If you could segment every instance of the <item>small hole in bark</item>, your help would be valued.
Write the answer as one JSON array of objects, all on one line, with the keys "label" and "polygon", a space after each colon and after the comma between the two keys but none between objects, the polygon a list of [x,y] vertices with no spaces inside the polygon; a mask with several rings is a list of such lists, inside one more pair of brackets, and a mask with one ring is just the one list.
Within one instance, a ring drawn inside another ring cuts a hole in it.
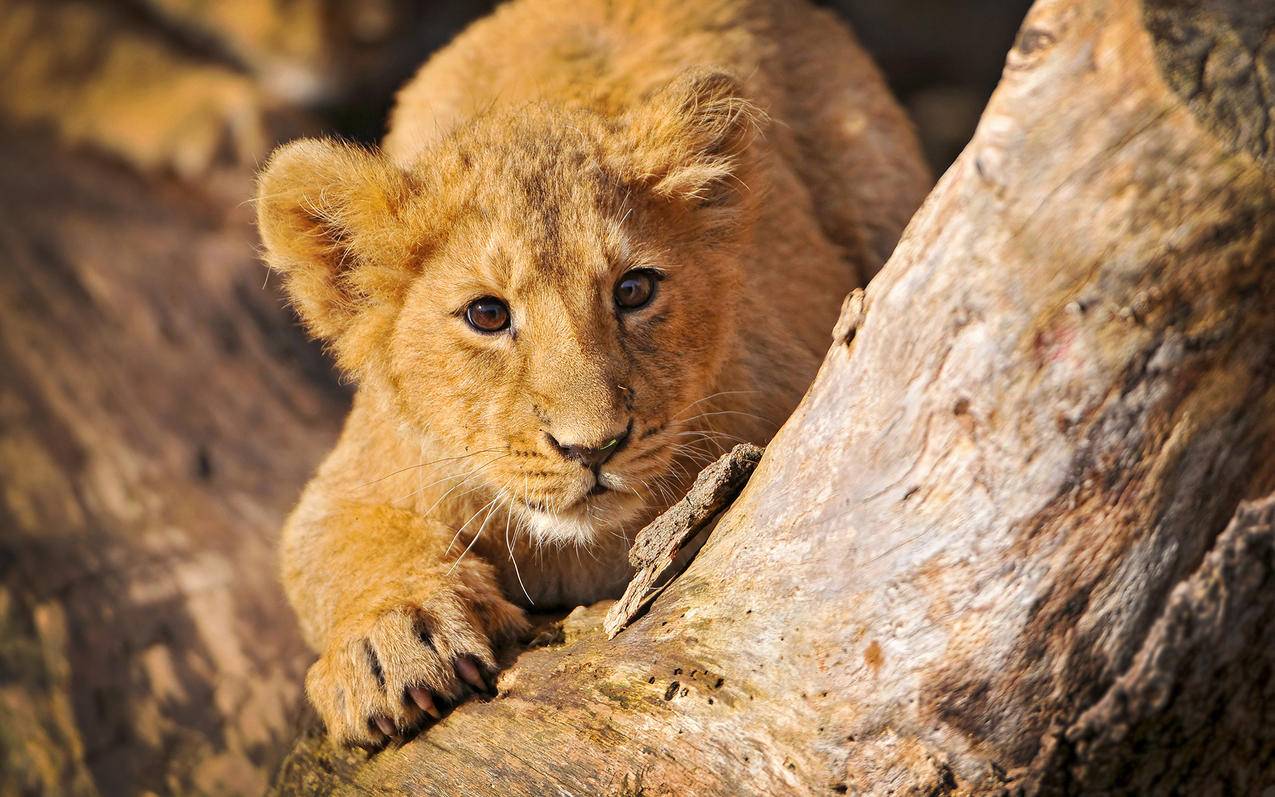
[{"label": "small hole in bark", "polygon": [[211,454],[208,448],[204,445],[200,445],[196,450],[195,463],[195,469],[196,475],[200,480],[207,481],[213,477],[214,469]]},{"label": "small hole in bark", "polygon": [[1056,39],[1052,33],[1038,28],[1028,28],[1021,32],[1016,43],[1016,47],[1022,55],[1030,55],[1040,50],[1046,49],[1054,43]]},{"label": "small hole in bark", "polygon": [[833,786],[833,792],[840,794],[844,794],[848,792],[848,786],[843,783],[839,783]]}]

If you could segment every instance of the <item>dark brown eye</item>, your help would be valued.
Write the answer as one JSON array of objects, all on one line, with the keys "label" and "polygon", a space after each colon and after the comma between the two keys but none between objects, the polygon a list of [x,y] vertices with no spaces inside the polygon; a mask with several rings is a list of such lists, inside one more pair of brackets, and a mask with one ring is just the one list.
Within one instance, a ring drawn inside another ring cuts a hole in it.
[{"label": "dark brown eye", "polygon": [[473,302],[466,307],[465,317],[469,325],[477,331],[485,333],[492,333],[502,331],[508,328],[510,324],[510,316],[508,307],[501,301],[492,297],[483,297]]},{"label": "dark brown eye", "polygon": [[650,302],[655,293],[658,277],[654,271],[643,269],[631,271],[623,275],[616,284],[614,291],[615,302],[622,310],[633,310],[641,308]]}]

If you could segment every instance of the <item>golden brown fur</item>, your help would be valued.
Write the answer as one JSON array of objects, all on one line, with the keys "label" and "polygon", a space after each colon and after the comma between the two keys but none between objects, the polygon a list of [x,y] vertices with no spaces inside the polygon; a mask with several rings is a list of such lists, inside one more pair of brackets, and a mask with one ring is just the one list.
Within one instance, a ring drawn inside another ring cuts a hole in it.
[{"label": "golden brown fur", "polygon": [[[420,686],[448,700],[460,698],[474,662],[492,672],[492,646],[524,628],[520,606],[569,606],[615,595],[629,576],[624,554],[634,533],[681,492],[704,461],[740,439],[764,443],[793,408],[819,364],[842,296],[877,270],[928,184],[910,129],[851,36],[830,14],[793,0],[516,0],[472,28],[428,63],[401,93],[383,153],[317,140],[282,147],[261,176],[259,219],[270,265],[282,274],[302,316],[360,387],[342,439],[307,490],[285,529],[282,576],[308,638],[321,654],[306,687],[334,736],[367,744],[422,720]],[[616,308],[611,289],[622,274],[643,267],[663,272],[651,305],[629,313]],[[477,333],[464,320],[466,304],[484,295],[503,299],[512,311],[511,329],[494,335]],[[629,435],[597,472],[563,456],[552,441],[599,448],[628,429]]]}]

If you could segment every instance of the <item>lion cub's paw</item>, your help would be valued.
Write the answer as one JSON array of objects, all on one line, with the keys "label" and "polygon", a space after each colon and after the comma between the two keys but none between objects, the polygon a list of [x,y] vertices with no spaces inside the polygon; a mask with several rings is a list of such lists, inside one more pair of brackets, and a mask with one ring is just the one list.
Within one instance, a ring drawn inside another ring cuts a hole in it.
[{"label": "lion cub's paw", "polygon": [[325,651],[306,676],[306,691],[332,736],[342,743],[377,748],[391,739],[398,740],[430,719],[439,719],[444,711],[473,692],[491,692],[497,665],[492,647],[527,630],[523,612],[497,595],[479,595],[463,584],[436,589],[422,599],[391,600],[335,629]]}]

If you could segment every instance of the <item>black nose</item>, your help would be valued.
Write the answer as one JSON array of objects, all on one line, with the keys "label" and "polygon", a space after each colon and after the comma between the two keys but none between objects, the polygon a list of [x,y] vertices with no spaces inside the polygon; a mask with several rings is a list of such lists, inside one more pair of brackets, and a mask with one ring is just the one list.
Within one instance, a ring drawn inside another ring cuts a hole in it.
[{"label": "black nose", "polygon": [[626,429],[613,436],[600,446],[579,445],[562,443],[551,434],[546,431],[546,436],[550,443],[568,460],[578,462],[585,467],[592,469],[596,469],[609,459],[623,447],[629,435],[630,429]]}]

